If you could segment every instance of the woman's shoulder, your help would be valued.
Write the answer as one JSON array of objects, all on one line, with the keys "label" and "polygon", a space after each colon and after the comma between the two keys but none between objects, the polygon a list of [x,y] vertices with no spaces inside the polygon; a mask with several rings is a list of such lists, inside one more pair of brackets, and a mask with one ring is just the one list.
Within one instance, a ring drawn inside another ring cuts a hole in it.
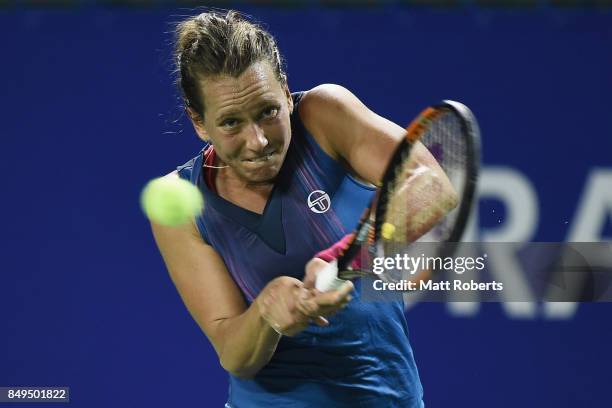
[{"label": "woman's shoulder", "polygon": [[335,160],[339,159],[338,155],[333,147],[333,142],[331,139],[335,137],[335,130],[338,114],[342,112],[348,100],[347,95],[352,95],[347,89],[339,85],[333,84],[322,84],[302,93],[297,106],[299,117],[304,126],[316,141],[319,146],[331,157]]},{"label": "woman's shoulder", "polygon": [[347,101],[347,97],[353,94],[348,89],[340,85],[327,83],[328,84],[322,84],[301,93],[299,106],[300,114],[304,119],[304,115],[310,119],[315,119],[317,115],[313,115],[314,112],[319,112],[332,107],[341,105]]}]

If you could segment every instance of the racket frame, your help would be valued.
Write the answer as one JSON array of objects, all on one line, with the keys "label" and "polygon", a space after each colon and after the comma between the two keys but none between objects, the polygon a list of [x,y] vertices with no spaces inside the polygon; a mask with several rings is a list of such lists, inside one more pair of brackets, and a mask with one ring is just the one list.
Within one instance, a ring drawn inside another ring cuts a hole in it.
[{"label": "racket frame", "polygon": [[459,205],[457,218],[452,232],[446,242],[459,242],[466,227],[474,200],[480,164],[480,133],[477,121],[469,108],[461,103],[450,100],[444,100],[439,104],[428,107],[417,116],[406,129],[407,133],[396,148],[386,168],[380,187],[363,213],[357,226],[353,233],[354,237],[340,254],[337,260],[329,264],[317,277],[316,287],[320,290],[328,290],[337,289],[345,280],[372,275],[367,271],[351,269],[350,264],[360,252],[364,244],[373,245],[381,236],[382,223],[390,181],[395,175],[395,167],[411,154],[412,147],[425,133],[431,121],[443,113],[446,108],[459,119],[463,137],[466,137],[467,167],[467,175],[462,196]]}]

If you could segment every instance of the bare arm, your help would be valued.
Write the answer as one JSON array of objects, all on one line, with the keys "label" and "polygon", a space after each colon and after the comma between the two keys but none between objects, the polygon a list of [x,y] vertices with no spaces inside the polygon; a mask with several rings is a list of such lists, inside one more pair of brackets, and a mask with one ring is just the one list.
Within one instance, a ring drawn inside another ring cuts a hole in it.
[{"label": "bare arm", "polygon": [[[301,117],[306,127],[325,151],[333,158],[345,164],[360,177],[376,184],[382,179],[386,166],[398,143],[407,134],[404,129],[368,109],[358,98],[343,87],[326,84],[314,88],[304,96],[299,106]],[[411,240],[415,240],[430,229],[442,217],[458,204],[456,193],[446,175],[430,152],[420,142],[413,147],[410,166],[413,170],[413,175],[406,184],[407,194],[414,198],[407,203],[411,218]]]},{"label": "bare arm", "polygon": [[168,227],[152,224],[154,236],[172,279],[182,299],[192,316],[210,340],[218,355],[224,369],[240,377],[249,377],[271,358],[280,337],[267,323],[262,316],[256,302],[248,307],[218,254],[200,238],[196,228],[192,223],[182,227]]},{"label": "bare arm", "polygon": [[[305,289],[301,281],[287,276],[276,278],[268,284],[250,306],[247,305],[218,253],[203,241],[193,222],[181,227],[168,227],[152,224],[153,234],[171,277],[188,310],[212,343],[224,369],[238,377],[251,378],[270,360],[281,337],[272,327],[288,335],[296,334],[308,325],[310,317],[305,315],[299,301],[308,297],[310,292]],[[345,305],[350,287],[345,293],[326,294],[318,297],[314,307],[312,298],[308,299],[312,318],[321,325],[327,322],[319,315],[329,315]],[[179,177],[175,172],[165,177]]]}]

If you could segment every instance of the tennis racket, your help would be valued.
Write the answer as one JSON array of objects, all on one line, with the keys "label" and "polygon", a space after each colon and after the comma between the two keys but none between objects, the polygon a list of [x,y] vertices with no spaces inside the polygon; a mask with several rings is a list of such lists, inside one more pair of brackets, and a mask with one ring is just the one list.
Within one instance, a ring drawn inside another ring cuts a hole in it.
[{"label": "tennis racket", "polygon": [[[355,270],[350,267],[353,260],[360,255],[363,247],[380,256],[390,257],[404,250],[414,239],[414,215],[405,204],[416,197],[408,197],[407,182],[419,171],[410,160],[412,149],[416,142],[421,142],[430,152],[444,171],[457,193],[458,201],[454,209],[440,207],[439,203],[433,202],[427,203],[430,211],[440,211],[440,219],[419,241],[431,242],[438,256],[450,256],[454,246],[446,243],[459,242],[465,228],[474,200],[480,160],[480,138],[478,124],[470,109],[458,102],[446,100],[439,104],[428,107],[416,117],[406,129],[407,133],[396,149],[387,166],[381,185],[369,206],[364,212],[354,232],[336,260],[332,262],[317,275],[315,286],[319,291],[327,291],[339,288],[346,280],[373,274],[378,280],[382,277],[364,269]],[[415,277],[420,280],[430,279],[435,271],[425,269]],[[426,196],[428,186],[424,185],[422,191]]]}]

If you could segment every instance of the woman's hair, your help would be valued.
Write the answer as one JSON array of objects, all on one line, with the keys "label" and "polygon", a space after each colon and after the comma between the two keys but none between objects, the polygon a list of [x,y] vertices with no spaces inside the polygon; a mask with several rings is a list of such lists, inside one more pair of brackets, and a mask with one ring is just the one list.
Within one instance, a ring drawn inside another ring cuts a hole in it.
[{"label": "woman's hair", "polygon": [[267,61],[273,69],[277,78],[282,84],[286,84],[286,75],[283,69],[283,60],[273,36],[258,25],[248,20],[237,12],[232,10],[224,12],[214,11],[206,12],[182,21],[176,26],[175,59],[178,74],[177,83],[181,91],[185,106],[190,108],[203,117],[204,111],[204,101],[199,86],[204,79],[220,75],[226,75],[237,77],[253,64],[262,61]]}]

